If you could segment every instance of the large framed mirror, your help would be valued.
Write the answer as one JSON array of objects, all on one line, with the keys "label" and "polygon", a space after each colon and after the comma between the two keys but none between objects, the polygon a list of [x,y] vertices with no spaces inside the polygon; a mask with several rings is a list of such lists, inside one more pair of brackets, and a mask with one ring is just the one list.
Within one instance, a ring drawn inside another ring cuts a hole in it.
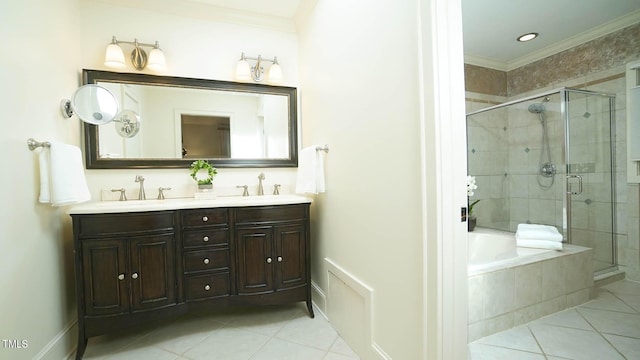
[{"label": "large framed mirror", "polygon": [[[85,156],[87,169],[161,168],[187,168],[195,159],[205,159],[217,167],[297,167],[297,88],[289,87],[189,78],[90,70],[84,69],[82,83],[99,85],[111,91],[118,99],[125,118],[103,125],[83,123]],[[127,113],[130,120],[133,116],[140,127],[135,132],[125,127],[131,121],[126,119]]]}]

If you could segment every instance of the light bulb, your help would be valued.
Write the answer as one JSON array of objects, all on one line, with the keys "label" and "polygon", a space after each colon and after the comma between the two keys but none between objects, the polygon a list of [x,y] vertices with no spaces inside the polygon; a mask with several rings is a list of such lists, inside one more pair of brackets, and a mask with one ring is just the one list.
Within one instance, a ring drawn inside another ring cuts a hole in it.
[{"label": "light bulb", "polygon": [[164,71],[166,68],[166,62],[165,57],[162,51],[158,48],[156,42],[156,47],[151,50],[149,54],[148,60],[147,67],[155,71]]},{"label": "light bulb", "polygon": [[282,71],[280,66],[276,61],[271,65],[269,69],[268,76],[269,82],[276,83],[280,83],[282,80]]},{"label": "light bulb", "polygon": [[247,60],[243,58],[237,63],[236,70],[236,78],[239,80],[249,80],[251,79],[250,72],[250,66]]},{"label": "light bulb", "polygon": [[125,67],[125,62],[124,55],[122,49],[116,42],[109,44],[106,50],[104,65],[108,67],[115,68],[121,68]]}]

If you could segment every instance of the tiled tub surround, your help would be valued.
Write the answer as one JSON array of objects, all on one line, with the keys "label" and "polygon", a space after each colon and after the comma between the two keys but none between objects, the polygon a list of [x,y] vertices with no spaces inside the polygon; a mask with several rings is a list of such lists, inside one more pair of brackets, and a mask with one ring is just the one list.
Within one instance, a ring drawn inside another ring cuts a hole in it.
[{"label": "tiled tub surround", "polygon": [[468,335],[471,341],[517,326],[564,309],[576,306],[590,300],[593,286],[593,249],[565,244],[563,252],[551,250],[539,252],[523,251],[526,255],[507,260],[501,260],[493,264],[486,264],[470,268],[469,284]]},{"label": "tiled tub surround", "polygon": [[582,360],[588,359],[607,360],[640,359],[640,283],[622,280],[595,289],[594,299],[577,307],[571,308],[516,327],[472,342],[469,346],[469,360],[496,360],[504,359],[551,360],[569,359]]}]

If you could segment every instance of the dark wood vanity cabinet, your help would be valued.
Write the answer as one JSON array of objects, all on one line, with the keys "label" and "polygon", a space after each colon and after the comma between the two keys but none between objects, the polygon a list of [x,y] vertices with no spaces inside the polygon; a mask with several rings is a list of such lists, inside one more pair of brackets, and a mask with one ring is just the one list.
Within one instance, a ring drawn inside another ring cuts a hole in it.
[{"label": "dark wood vanity cabinet", "polygon": [[[237,294],[245,303],[262,302],[281,302],[304,301],[310,298],[310,282],[308,205],[291,205],[283,208],[273,207],[242,208],[235,210],[235,241],[237,256],[236,267],[237,283]],[[307,300],[307,305],[310,316],[314,317],[311,302]]]},{"label": "dark wood vanity cabinet", "polygon": [[238,294],[242,295],[280,291],[291,288],[302,287],[306,285],[306,275],[307,271],[304,260],[306,252],[306,231],[304,225],[297,224],[285,226],[270,226],[238,229],[236,233],[236,241],[238,249],[237,273],[238,277]]},{"label": "dark wood vanity cabinet", "polygon": [[116,238],[88,239],[83,242],[82,251],[85,309],[85,314],[89,316],[114,315],[147,310],[176,304],[176,295],[174,265],[174,234],[160,234],[155,235]]},{"label": "dark wood vanity cabinet", "polygon": [[238,210],[238,218],[236,228],[236,240],[238,256],[237,260],[238,274],[238,294],[244,294],[263,293],[297,287],[306,285],[307,270],[305,264],[307,249],[307,227],[304,221],[304,207],[296,209],[299,213],[287,219],[276,221],[264,220],[253,217],[263,209],[251,210]]},{"label": "dark wood vanity cabinet", "polygon": [[228,298],[231,294],[231,279],[230,275],[231,267],[230,242],[229,210],[225,208],[218,209],[181,210],[183,245],[182,251],[183,259],[183,271],[185,286],[184,299],[189,302],[220,298]]},{"label": "dark wood vanity cabinet", "polygon": [[71,214],[73,220],[79,331],[78,351],[75,359],[81,359],[89,337],[110,333],[139,323],[185,313],[191,308],[270,304],[306,301],[310,317],[314,317],[311,301],[309,250],[309,203],[285,205],[196,209],[98,214]]}]

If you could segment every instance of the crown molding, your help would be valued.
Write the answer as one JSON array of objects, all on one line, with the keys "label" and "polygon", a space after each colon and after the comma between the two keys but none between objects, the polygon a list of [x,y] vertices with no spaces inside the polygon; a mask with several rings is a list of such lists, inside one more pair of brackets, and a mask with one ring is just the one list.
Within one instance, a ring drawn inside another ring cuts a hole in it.
[{"label": "crown molding", "polygon": [[313,11],[318,1],[319,0],[301,0],[298,8],[294,17],[296,25],[297,30],[304,24],[305,24]]},{"label": "crown molding", "polygon": [[505,62],[493,59],[477,56],[464,54],[464,60],[465,64],[475,65],[476,66],[488,68],[501,71],[508,71],[507,64]]},{"label": "crown molding", "polygon": [[635,24],[640,23],[640,9],[614,20],[593,28],[589,30],[548,46],[542,49],[511,61],[507,62],[471,55],[465,55],[465,62],[473,65],[491,68],[496,70],[505,71],[510,71],[561,52],[575,47],[609,34]]},{"label": "crown molding", "polygon": [[185,0],[106,0],[82,0],[86,2],[99,2],[117,6],[135,8],[162,13],[206,20],[211,20],[238,24],[263,28],[292,33],[296,33],[296,25],[293,19],[229,8],[208,4],[201,2]]}]

